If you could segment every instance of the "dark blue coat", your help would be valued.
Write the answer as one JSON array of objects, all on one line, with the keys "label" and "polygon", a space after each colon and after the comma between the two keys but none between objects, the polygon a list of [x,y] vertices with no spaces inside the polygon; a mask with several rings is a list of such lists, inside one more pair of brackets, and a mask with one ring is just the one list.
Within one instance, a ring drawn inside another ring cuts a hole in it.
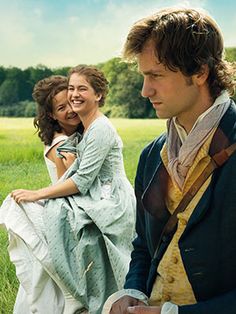
[{"label": "dark blue coat", "polygon": [[[185,269],[198,304],[179,306],[179,314],[236,314],[236,153],[234,153],[222,167],[217,169],[213,174],[210,184],[197,205],[187,224],[186,228],[179,241],[179,247]],[[135,189],[137,200],[137,221],[136,225],[137,237],[133,243],[134,247],[129,271],[126,278],[125,288],[137,289],[149,296],[157,274],[156,272],[161,256],[153,257],[155,249],[163,228],[169,216],[164,200],[167,174],[160,157],[160,151],[165,141],[165,135],[162,135],[143,150],[140,158],[135,181]],[[236,141],[236,108],[233,102],[223,117],[210,145],[210,156]],[[164,243],[160,251],[164,248]]]}]

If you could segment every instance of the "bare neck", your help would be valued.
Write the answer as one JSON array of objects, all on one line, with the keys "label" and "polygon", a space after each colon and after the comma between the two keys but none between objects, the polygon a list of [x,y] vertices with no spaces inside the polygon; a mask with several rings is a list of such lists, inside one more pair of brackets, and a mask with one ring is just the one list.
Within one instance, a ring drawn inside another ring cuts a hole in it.
[{"label": "bare neck", "polygon": [[84,131],[86,131],[94,120],[95,120],[99,117],[103,115],[99,110],[95,110],[97,111],[90,112],[90,113],[83,116],[80,116],[80,118],[84,127]]},{"label": "bare neck", "polygon": [[200,92],[195,104],[191,109],[190,111],[186,112],[183,113],[178,116],[177,117],[178,123],[185,129],[187,133],[189,133],[194,125],[199,116],[211,107],[214,101],[213,100],[211,96],[208,88],[203,87]]}]

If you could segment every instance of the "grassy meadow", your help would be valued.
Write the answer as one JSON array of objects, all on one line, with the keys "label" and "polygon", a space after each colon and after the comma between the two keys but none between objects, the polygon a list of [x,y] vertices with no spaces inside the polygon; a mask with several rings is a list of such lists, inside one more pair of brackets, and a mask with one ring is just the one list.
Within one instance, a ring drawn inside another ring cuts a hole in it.
[{"label": "grassy meadow", "polygon": [[[0,205],[9,192],[14,189],[21,188],[36,189],[48,185],[50,181],[43,158],[43,146],[35,132],[31,118],[0,118]],[[146,120],[136,119],[132,120],[126,119],[112,119],[111,121],[117,129],[123,141],[124,145],[123,153],[126,172],[131,183],[133,183],[139,156],[142,149],[145,145],[161,133],[165,128],[165,121],[156,119],[150,120]],[[11,314],[13,311],[14,301],[16,294],[18,285],[13,265],[10,263],[7,252],[7,233],[2,229],[0,229],[0,314]]]}]

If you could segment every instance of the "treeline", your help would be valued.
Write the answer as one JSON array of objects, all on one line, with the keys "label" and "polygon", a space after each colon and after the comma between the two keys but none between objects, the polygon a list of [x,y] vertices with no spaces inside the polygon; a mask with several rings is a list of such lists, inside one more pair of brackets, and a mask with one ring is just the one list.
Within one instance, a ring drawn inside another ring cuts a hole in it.
[{"label": "treeline", "polygon": [[[155,113],[149,101],[141,96],[142,81],[143,81],[142,77],[137,71],[134,65],[131,65],[124,62],[119,58],[114,58],[106,62],[96,65],[98,67],[104,72],[110,84],[110,90],[103,111],[110,117],[145,118],[151,118],[155,116]],[[69,67],[64,67],[55,69],[51,69],[43,65],[39,65],[36,67],[29,67],[24,70],[14,67],[5,68],[0,65],[0,116],[20,116],[33,117],[36,113],[36,106],[32,98],[32,91],[35,84],[37,82],[41,79],[55,74],[62,75],[67,75]],[[236,61],[236,48],[228,48],[226,51],[226,59],[229,61]]]}]

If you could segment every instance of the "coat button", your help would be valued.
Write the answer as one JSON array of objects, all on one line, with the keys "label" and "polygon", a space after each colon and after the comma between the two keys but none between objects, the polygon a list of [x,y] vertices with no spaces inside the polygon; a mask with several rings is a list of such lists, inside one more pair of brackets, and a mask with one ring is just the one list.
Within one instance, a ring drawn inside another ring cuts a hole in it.
[{"label": "coat button", "polygon": [[169,283],[173,283],[174,281],[174,277],[168,275],[166,278],[167,282]]},{"label": "coat button", "polygon": [[168,295],[164,295],[166,296],[163,296],[163,301],[166,302],[170,301],[171,299],[172,298]]},{"label": "coat button", "polygon": [[180,218],[179,221],[181,224],[185,226],[186,224],[187,226],[187,220],[183,218]]},{"label": "coat button", "polygon": [[178,262],[178,258],[175,256],[172,257],[172,262],[175,264],[179,263]]}]

